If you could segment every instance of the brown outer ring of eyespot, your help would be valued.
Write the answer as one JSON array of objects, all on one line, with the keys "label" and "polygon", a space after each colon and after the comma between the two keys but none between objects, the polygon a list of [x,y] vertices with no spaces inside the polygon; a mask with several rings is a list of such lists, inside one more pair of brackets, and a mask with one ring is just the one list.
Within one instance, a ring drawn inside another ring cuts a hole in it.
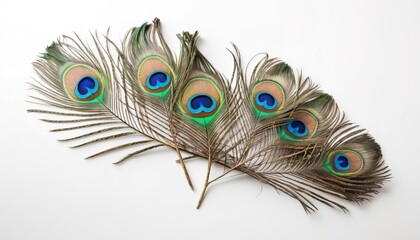
[{"label": "brown outer ring of eyespot", "polygon": [[[354,151],[350,150],[336,150],[331,153],[329,157],[329,163],[331,167],[332,167],[334,171],[340,174],[353,174],[359,172],[363,166],[363,159],[361,155]],[[334,161],[334,157],[338,154],[342,154],[346,155],[350,162],[350,169],[346,171],[338,170],[335,166]]]},{"label": "brown outer ring of eyespot", "polygon": [[[70,67],[63,73],[63,77],[62,77],[66,91],[71,98],[76,101],[86,102],[94,99],[100,95],[102,91],[103,86],[102,83],[102,79],[100,78],[98,73],[90,67],[89,66],[81,65],[77,64]],[[98,82],[99,86],[97,93],[93,94],[89,98],[81,99],[76,96],[74,92],[75,89],[77,84],[80,80],[81,79],[86,76],[90,76],[95,78]],[[71,91],[68,90],[71,89]]]},{"label": "brown outer ring of eyespot", "polygon": [[171,82],[163,88],[153,89],[148,88],[146,82],[148,76],[152,73],[158,70],[166,72],[169,76],[171,81],[173,80],[173,74],[169,66],[163,61],[157,57],[150,57],[145,59],[144,59],[139,66],[138,74],[138,78],[140,83],[144,90],[148,91],[149,92],[158,93],[163,91],[167,89],[171,86]]},{"label": "brown outer ring of eyespot", "polygon": [[[261,82],[257,83],[252,92],[251,99],[251,100],[253,104],[259,111],[266,112],[274,112],[279,110],[283,106],[284,102],[284,92],[282,87],[278,84],[270,80],[264,80]],[[267,92],[271,94],[277,101],[278,105],[277,107],[271,110],[268,110],[258,105],[255,100],[255,95],[260,92]],[[278,94],[278,92],[274,92],[271,90],[275,88],[277,88],[281,94]]]},{"label": "brown outer ring of eyespot", "polygon": [[[198,118],[207,117],[213,115],[218,109],[220,105],[220,94],[216,87],[211,81],[204,78],[198,78],[193,80],[187,85],[187,86],[184,91],[181,98],[181,105],[184,112],[188,115],[194,117],[200,117]],[[202,112],[199,114],[192,114],[188,109],[187,105],[190,98],[198,94],[204,94],[212,96],[215,99],[217,106],[211,113]]]},{"label": "brown outer ring of eyespot", "polygon": [[312,137],[317,129],[317,124],[319,124],[315,117],[310,113],[304,110],[300,110],[292,114],[290,118],[295,119],[296,119],[303,122],[308,129],[308,133],[307,136],[299,137],[292,134],[288,129],[286,125],[284,126],[284,130],[287,135],[292,138],[302,140],[308,139]]}]

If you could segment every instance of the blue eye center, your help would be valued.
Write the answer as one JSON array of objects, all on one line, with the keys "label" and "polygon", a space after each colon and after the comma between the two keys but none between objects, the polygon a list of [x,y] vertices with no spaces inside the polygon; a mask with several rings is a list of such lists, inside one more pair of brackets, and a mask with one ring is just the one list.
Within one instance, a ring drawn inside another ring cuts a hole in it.
[{"label": "blue eye center", "polygon": [[296,119],[292,119],[291,121],[290,119],[286,126],[288,131],[292,134],[297,137],[303,137],[307,135],[308,133],[308,129],[305,124],[301,121]]},{"label": "blue eye center", "polygon": [[211,98],[209,96],[203,95],[200,95],[193,97],[191,101],[191,106],[193,109],[197,109],[202,106],[206,108],[210,108],[211,107],[213,102]]},{"label": "blue eye center", "polygon": [[277,107],[278,103],[276,99],[270,93],[266,92],[258,92],[255,97],[255,101],[257,105],[263,107],[263,108],[268,110],[272,110]]},{"label": "blue eye center", "polygon": [[188,110],[194,114],[199,114],[203,112],[208,113],[214,111],[217,106],[217,102],[216,101],[213,97],[207,95],[201,94],[200,94],[193,96],[188,102]]},{"label": "blue eye center", "polygon": [[86,76],[82,78],[78,81],[78,82],[75,89],[75,94],[78,98],[83,99],[84,99],[88,98],[93,95],[96,94],[99,89],[99,84],[95,77],[90,76]]},{"label": "blue eye center", "polygon": [[273,106],[275,104],[275,100],[273,96],[271,94],[265,93],[261,93],[260,95],[259,93],[258,99],[260,102],[264,102],[269,106]]},{"label": "blue eye center", "polygon": [[334,164],[337,170],[342,171],[346,171],[350,169],[350,162],[347,156],[343,154],[337,154],[334,158]]},{"label": "blue eye center", "polygon": [[170,82],[170,78],[169,74],[163,71],[155,71],[148,76],[146,80],[146,86],[151,89],[154,90],[156,90],[160,88],[164,88],[168,86]]}]

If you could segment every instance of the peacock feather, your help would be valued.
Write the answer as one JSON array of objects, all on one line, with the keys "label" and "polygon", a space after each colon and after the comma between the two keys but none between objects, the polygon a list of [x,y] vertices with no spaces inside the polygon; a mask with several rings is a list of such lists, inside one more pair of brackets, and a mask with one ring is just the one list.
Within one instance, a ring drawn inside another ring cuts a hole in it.
[{"label": "peacock feather", "polygon": [[[99,150],[86,158],[92,158],[115,151],[126,150],[128,154],[114,163],[121,163],[142,153],[161,147],[168,147],[175,150],[189,186],[194,189],[186,167],[185,160],[196,157],[206,159],[208,168],[197,208],[202,204],[208,186],[235,170],[239,171],[298,200],[307,213],[317,211],[314,201],[347,211],[346,207],[332,199],[339,198],[358,203],[370,199],[391,178],[389,170],[383,161],[380,147],[365,130],[347,120],[331,96],[323,92],[309,79],[296,72],[284,61],[263,55],[249,75],[244,69],[238,48],[234,44],[232,53],[234,65],[230,80],[215,69],[197,47],[198,33],[184,32],[178,35],[181,48],[177,59],[162,37],[160,21],[156,19],[150,24],[146,23],[130,30],[120,45],[115,44],[108,36],[91,35],[90,43],[82,41],[78,34],[73,37],[63,36],[49,46],[34,64],[38,78],[30,87],[35,92],[31,97],[38,107],[27,111],[46,115],[40,120],[58,125],[52,132],[67,132],[72,136],[59,140],[67,142],[79,142],[72,147],[78,148],[100,142],[116,141],[112,147]],[[225,172],[211,179],[211,169],[215,163],[225,167]]]}]

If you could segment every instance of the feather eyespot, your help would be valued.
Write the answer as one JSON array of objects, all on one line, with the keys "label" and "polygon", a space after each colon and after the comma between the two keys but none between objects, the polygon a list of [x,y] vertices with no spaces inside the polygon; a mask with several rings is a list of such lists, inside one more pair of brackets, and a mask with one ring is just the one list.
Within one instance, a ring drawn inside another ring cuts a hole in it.
[{"label": "feather eyespot", "polygon": [[101,77],[99,73],[88,65],[80,64],[74,64],[65,70],[62,76],[62,80],[64,84],[65,89],[70,98],[75,101],[82,102],[86,103],[98,99],[103,91],[103,82]]},{"label": "feather eyespot", "polygon": [[211,80],[203,78],[198,78],[191,81],[186,87],[181,97],[181,108],[185,114],[191,117],[196,118],[201,118],[210,117],[216,114],[217,110],[220,108],[221,98],[220,92],[216,86]]},{"label": "feather eyespot", "polygon": [[174,78],[174,74],[170,66],[164,61],[160,58],[156,56],[151,56],[146,58],[140,63],[138,73],[138,79],[142,89],[150,93],[159,95],[160,94],[166,94],[171,84],[171,82]]},{"label": "feather eyespot", "polygon": [[279,110],[283,107],[285,97],[283,88],[277,83],[273,81],[269,80],[263,80],[254,86],[251,97],[251,101],[254,107],[258,114],[268,114],[273,113]]},{"label": "feather eyespot", "polygon": [[300,110],[292,114],[291,119],[281,128],[280,133],[283,138],[290,141],[303,141],[312,138],[316,132],[318,125],[318,120],[313,114],[309,112],[304,110]]},{"label": "feather eyespot", "polygon": [[327,158],[326,163],[326,168],[331,172],[336,175],[340,176],[344,176],[356,174],[361,171],[364,165],[364,161],[362,156],[358,152],[351,150],[335,150],[330,153]]}]

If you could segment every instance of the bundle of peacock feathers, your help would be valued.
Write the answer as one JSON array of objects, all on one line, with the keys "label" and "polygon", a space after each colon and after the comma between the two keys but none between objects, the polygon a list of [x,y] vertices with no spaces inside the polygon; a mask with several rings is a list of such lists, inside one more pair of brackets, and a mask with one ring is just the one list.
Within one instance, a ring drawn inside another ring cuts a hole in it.
[{"label": "bundle of peacock feathers", "polygon": [[[50,117],[41,120],[61,126],[50,131],[75,133],[59,141],[80,142],[72,147],[80,147],[100,142],[117,140],[112,147],[99,150],[88,158],[92,158],[116,151],[131,150],[127,155],[115,163],[121,163],[142,153],[161,147],[171,147],[176,153],[189,185],[193,188],[185,163],[188,158],[204,158],[208,164],[204,187],[196,208],[200,207],[208,186],[233,171],[240,171],[298,200],[307,213],[317,211],[314,201],[347,211],[346,207],[333,200],[341,198],[358,203],[371,198],[390,178],[389,169],[384,165],[380,147],[365,130],[346,120],[331,96],[323,92],[308,78],[296,73],[283,61],[263,55],[249,75],[243,69],[239,52],[235,45],[232,52],[234,67],[231,79],[227,79],[213,67],[197,48],[198,34],[185,32],[178,35],[181,44],[179,57],[175,57],[162,37],[159,20],[155,19],[152,24],[145,24],[130,31],[119,46],[106,36],[92,35],[91,44],[84,42],[77,35],[73,38],[64,36],[48,47],[45,52],[33,65],[40,79],[30,86],[36,93],[30,98],[41,107],[27,111],[43,114]],[[211,179],[211,170],[214,163],[225,167],[224,173]]]}]

